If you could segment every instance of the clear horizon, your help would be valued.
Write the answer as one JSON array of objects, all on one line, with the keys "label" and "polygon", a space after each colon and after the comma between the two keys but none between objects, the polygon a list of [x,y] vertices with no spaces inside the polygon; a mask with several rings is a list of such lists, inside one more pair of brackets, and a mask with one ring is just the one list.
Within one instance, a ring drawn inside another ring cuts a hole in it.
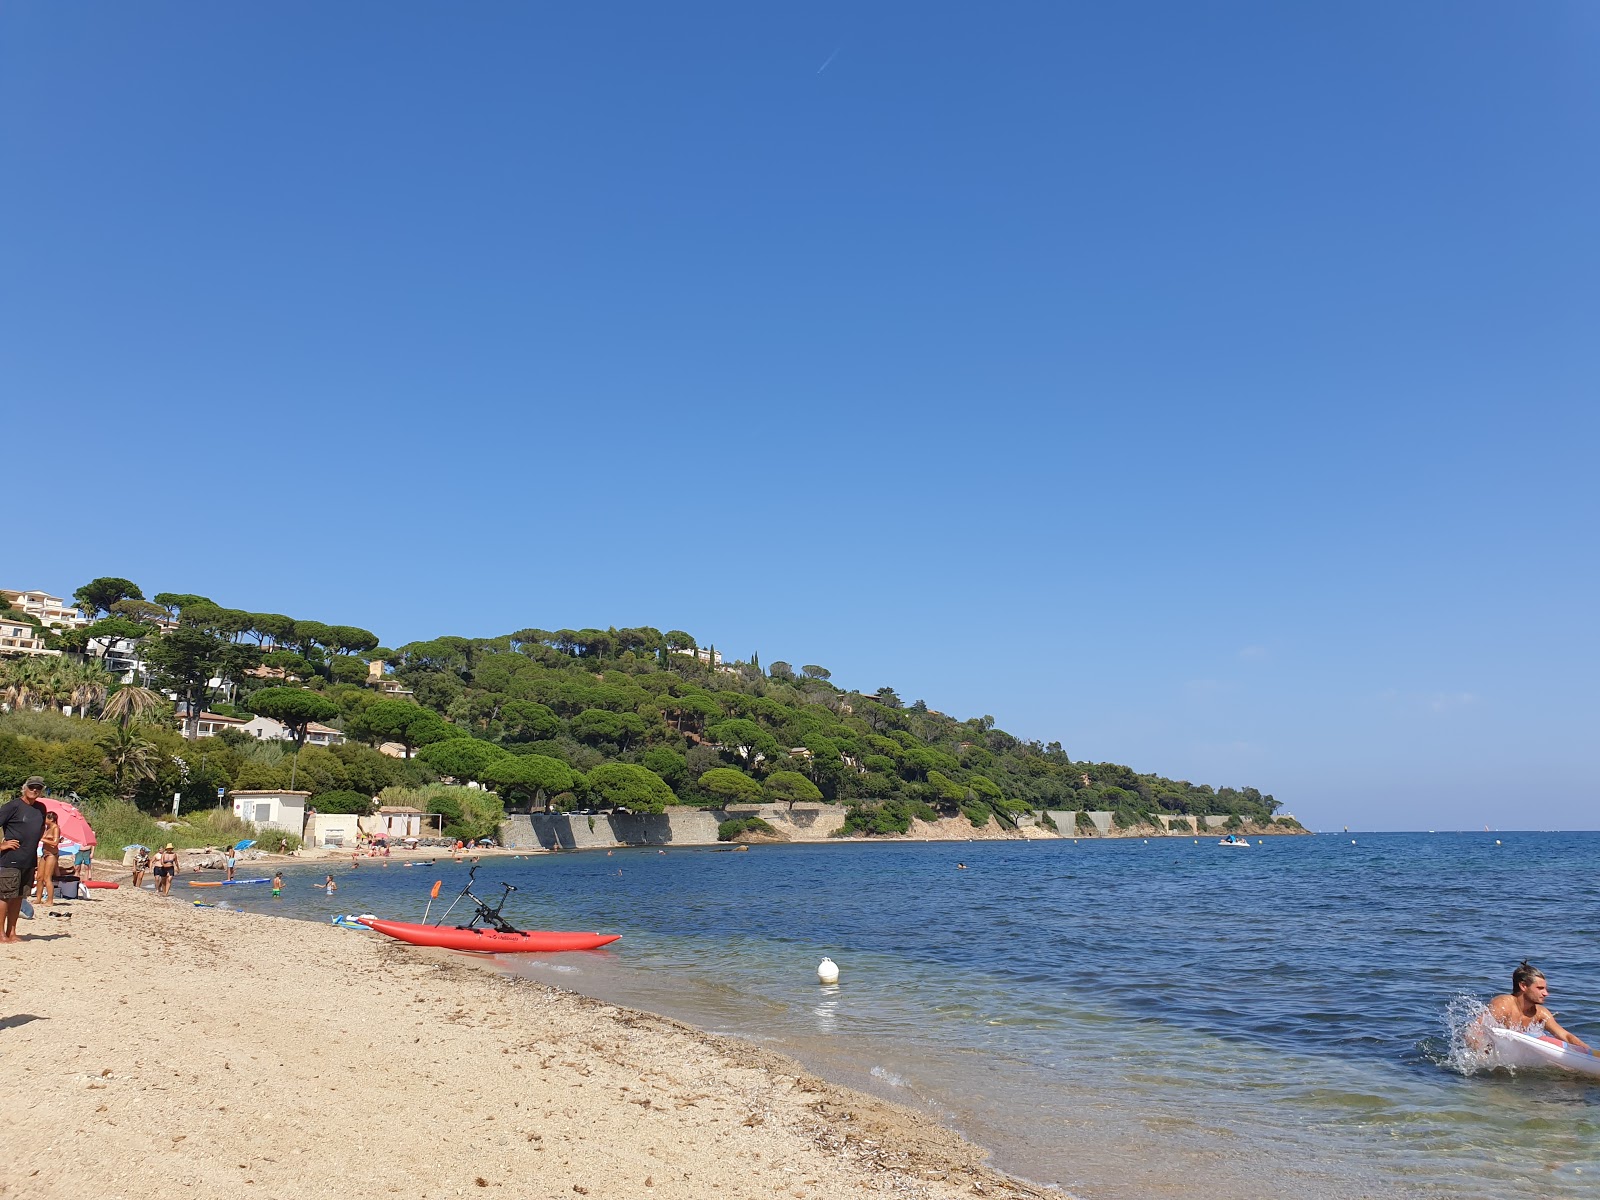
[{"label": "clear horizon", "polygon": [[1153,3],[1107,11],[1028,3],[984,13],[953,5],[555,9],[283,4],[261,10],[91,3],[0,10],[0,150],[12,168],[0,220],[12,232],[0,361],[14,487],[0,585],[69,593],[95,575],[376,631],[389,646],[442,634],[637,624],[686,629],[731,657],[825,664],[844,687],[895,686],[902,698],[1144,772],[1271,793],[1311,829],[1479,828],[1534,811],[1541,827],[1600,828],[1595,796],[1598,381],[1600,18],[1584,4],[1353,6],[1327,11]]}]

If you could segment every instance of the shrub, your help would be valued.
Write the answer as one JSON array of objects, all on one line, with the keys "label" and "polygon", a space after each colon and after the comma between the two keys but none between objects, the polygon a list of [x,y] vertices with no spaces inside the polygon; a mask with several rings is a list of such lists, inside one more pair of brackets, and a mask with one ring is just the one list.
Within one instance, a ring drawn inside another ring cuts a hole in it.
[{"label": "shrub", "polygon": [[961,810],[974,828],[984,828],[989,822],[993,813],[990,806],[981,802],[971,801],[962,804]]},{"label": "shrub", "polygon": [[316,794],[309,803],[321,813],[369,815],[373,808],[371,798],[363,793],[352,790],[333,790]]},{"label": "shrub", "polygon": [[898,800],[888,800],[876,805],[858,804],[847,808],[844,824],[837,836],[846,836],[852,833],[859,833],[869,836],[903,834],[910,830],[911,814],[908,804]]},{"label": "shrub", "polygon": [[1244,823],[1239,815],[1235,814],[1229,816],[1225,824],[1225,828],[1231,831],[1236,831],[1243,828]]},{"label": "shrub", "polygon": [[1092,834],[1098,832],[1097,827],[1087,811],[1080,811],[1076,813],[1075,822],[1075,827],[1081,831]]},{"label": "shrub", "polygon": [[718,824],[718,841],[730,841],[745,832],[775,833],[774,827],[759,817],[751,817],[740,819],[731,819]]},{"label": "shrub", "polygon": [[1291,816],[1281,816],[1274,819],[1274,824],[1283,827],[1293,829],[1302,829],[1303,827],[1297,819]]}]

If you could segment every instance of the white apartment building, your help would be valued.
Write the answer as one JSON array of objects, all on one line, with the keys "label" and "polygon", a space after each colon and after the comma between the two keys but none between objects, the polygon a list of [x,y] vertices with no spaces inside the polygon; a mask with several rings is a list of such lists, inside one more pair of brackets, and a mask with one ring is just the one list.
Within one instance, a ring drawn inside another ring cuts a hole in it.
[{"label": "white apartment building", "polygon": [[14,609],[36,618],[48,627],[64,630],[80,627],[89,623],[82,613],[63,598],[54,596],[42,591],[19,591],[8,589],[0,589],[0,598],[4,598]]},{"label": "white apartment building", "polygon": [[59,655],[59,651],[46,648],[33,625],[12,617],[0,617],[0,655]]}]

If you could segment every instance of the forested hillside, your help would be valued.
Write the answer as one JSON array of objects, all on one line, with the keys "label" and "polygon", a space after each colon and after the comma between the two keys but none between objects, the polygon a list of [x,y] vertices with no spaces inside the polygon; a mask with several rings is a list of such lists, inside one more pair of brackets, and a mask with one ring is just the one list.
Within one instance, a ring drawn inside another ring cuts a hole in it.
[{"label": "forested hillside", "polygon": [[[432,786],[442,779],[485,784],[511,808],[623,807],[640,813],[676,803],[719,807],[740,801],[823,802],[847,806],[849,828],[865,832],[903,832],[912,817],[964,814],[977,826],[1032,810],[1111,810],[1125,826],[1157,813],[1226,814],[1270,822],[1278,802],[1252,788],[1212,788],[1103,762],[1074,761],[1059,742],[1027,742],[998,729],[988,715],[961,720],[900,698],[890,686],[864,692],[838,686],[824,666],[727,662],[687,632],[646,627],[570,630],[523,629],[494,639],[445,636],[389,649],[364,629],[227,608],[199,595],[161,593],[148,600],[131,581],[99,578],[74,595],[98,622],[59,638],[63,658],[0,659],[0,697],[12,711],[0,720],[0,786],[12,788],[33,771],[87,799],[120,796],[156,812],[182,791],[186,806],[214,806],[217,789],[298,786],[324,811],[361,808],[387,787],[389,799],[417,796],[462,832],[484,828],[496,818],[482,794]],[[260,713],[282,720],[301,741],[311,721],[334,725],[351,740],[330,748],[258,741],[236,732],[185,743],[169,695],[195,712]],[[95,638],[124,637],[144,666],[133,686],[117,686],[91,654]],[[46,711],[65,704],[80,716],[68,718]],[[387,664],[375,679],[369,663]]]}]

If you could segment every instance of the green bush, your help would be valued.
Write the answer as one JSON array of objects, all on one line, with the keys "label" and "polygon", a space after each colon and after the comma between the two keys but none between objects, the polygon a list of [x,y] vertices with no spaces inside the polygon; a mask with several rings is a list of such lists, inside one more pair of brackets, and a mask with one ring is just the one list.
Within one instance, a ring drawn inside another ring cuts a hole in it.
[{"label": "green bush", "polygon": [[1075,825],[1077,829],[1086,833],[1094,834],[1098,832],[1097,827],[1087,811],[1080,811],[1076,813],[1075,821]]},{"label": "green bush", "polygon": [[967,818],[974,828],[984,828],[992,818],[992,809],[985,803],[974,801],[961,804],[961,811]]},{"label": "green bush", "polygon": [[1302,829],[1304,828],[1298,820],[1291,816],[1282,816],[1276,818],[1273,823],[1281,827],[1293,829]]},{"label": "green bush", "polygon": [[776,832],[769,823],[758,817],[751,817],[740,819],[731,819],[718,824],[718,841],[731,841],[740,834],[748,831],[753,832],[772,833]]},{"label": "green bush", "polygon": [[313,796],[309,803],[320,813],[370,815],[373,810],[371,798],[363,793],[351,790],[339,789],[319,793]]},{"label": "green bush", "polygon": [[1039,824],[1043,827],[1053,832],[1060,832],[1058,825],[1048,810],[1041,810],[1039,816]]},{"label": "green bush", "polygon": [[1231,831],[1236,831],[1243,828],[1244,823],[1239,815],[1235,814],[1229,816],[1225,824],[1225,828]]},{"label": "green bush", "polygon": [[878,804],[861,804],[848,806],[842,828],[836,836],[846,836],[857,833],[869,836],[904,834],[909,830],[912,817],[909,804],[898,800],[889,800]]}]

